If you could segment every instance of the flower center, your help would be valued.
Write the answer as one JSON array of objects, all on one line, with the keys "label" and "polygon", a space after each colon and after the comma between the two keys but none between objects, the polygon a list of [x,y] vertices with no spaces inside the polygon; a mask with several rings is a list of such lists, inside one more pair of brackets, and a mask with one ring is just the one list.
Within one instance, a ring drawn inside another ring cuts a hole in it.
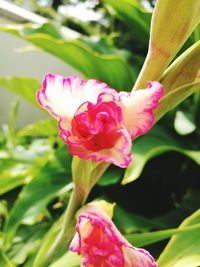
[{"label": "flower center", "polygon": [[85,146],[88,150],[97,151],[103,149],[112,148],[118,140],[119,136],[119,130],[121,126],[122,122],[122,114],[121,109],[115,102],[112,101],[108,102],[100,102],[95,105],[89,102],[85,103],[84,105],[79,108],[72,121],[72,133],[78,140],[83,142]]}]

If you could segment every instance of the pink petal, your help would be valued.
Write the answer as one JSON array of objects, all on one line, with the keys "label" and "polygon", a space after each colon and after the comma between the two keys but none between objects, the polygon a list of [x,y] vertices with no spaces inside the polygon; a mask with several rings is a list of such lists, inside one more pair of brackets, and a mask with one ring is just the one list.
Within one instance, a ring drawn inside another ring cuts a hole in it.
[{"label": "pink petal", "polygon": [[[61,138],[68,144],[69,150],[71,154],[76,155],[83,159],[87,160],[88,159],[92,159],[96,161],[105,161],[111,163],[112,163],[123,168],[126,168],[130,163],[132,159],[131,152],[131,148],[132,144],[131,140],[130,135],[126,130],[127,129],[121,129],[117,131],[118,137],[118,139],[114,146],[110,148],[103,149],[96,151],[97,152],[87,149],[86,145],[81,143],[76,142],[72,143],[69,142],[70,138],[67,137],[64,132],[60,133]],[[112,140],[112,135],[110,134],[109,138]],[[105,142],[107,138],[106,136],[105,140]]]},{"label": "pink petal", "polygon": [[131,138],[134,139],[138,136],[145,134],[153,126],[154,120],[153,110],[157,108],[159,99],[163,96],[163,86],[158,82],[149,82],[147,89],[133,91],[133,92],[129,94],[124,92],[121,93],[121,101],[124,119],[125,126],[131,135]]},{"label": "pink petal", "polygon": [[37,92],[37,96],[39,104],[52,114],[56,119],[60,121],[59,126],[66,130],[69,130],[71,121],[76,111],[80,105],[87,101],[94,103],[96,103],[98,97],[100,93],[111,92],[115,92],[115,90],[109,88],[107,84],[100,82],[96,80],[83,80],[79,77],[75,76],[67,77],[63,77],[58,75],[52,74],[48,74],[43,78],[42,88]]},{"label": "pink petal", "polygon": [[123,252],[125,256],[125,263],[124,267],[158,267],[158,266],[154,259],[150,254],[149,252],[143,249],[139,249],[131,246],[124,246],[123,248]]},{"label": "pink petal", "polygon": [[121,234],[105,212],[102,208],[98,203],[91,203],[87,209],[79,215],[78,220],[76,227],[76,234],[72,241],[70,245],[70,250],[77,253],[82,256],[82,266],[98,267],[102,266],[109,267],[158,267],[155,261],[148,251],[141,249],[136,248],[129,244]]},{"label": "pink petal", "polygon": [[[97,152],[99,153],[90,157],[97,161],[101,161],[100,160],[112,163],[122,168],[125,168],[131,163],[132,159],[131,150],[132,144],[131,139],[129,133],[124,129],[122,129],[118,132],[120,133],[120,137],[115,145],[115,146],[110,149],[107,149],[103,150]],[[109,137],[112,138],[112,136]]]}]

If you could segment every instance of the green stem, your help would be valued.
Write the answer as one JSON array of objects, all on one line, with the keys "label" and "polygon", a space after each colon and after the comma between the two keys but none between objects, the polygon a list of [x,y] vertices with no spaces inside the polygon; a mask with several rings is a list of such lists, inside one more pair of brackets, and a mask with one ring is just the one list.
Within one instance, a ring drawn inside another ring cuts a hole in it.
[{"label": "green stem", "polygon": [[74,222],[75,214],[80,207],[82,207],[86,200],[88,195],[93,187],[104,172],[108,168],[109,164],[105,162],[101,162],[95,166],[91,165],[91,162],[85,162],[77,158],[73,165],[72,170],[74,183],[74,187],[67,207],[62,227],[58,235],[52,243],[48,249],[42,250],[36,259],[33,267],[49,267],[52,262],[57,258],[62,255],[66,248],[68,243],[72,237],[74,230]]},{"label": "green stem", "polygon": [[74,185],[74,188],[70,197],[70,198],[66,211],[62,228],[53,244],[52,245],[45,256],[43,256],[43,262],[38,263],[35,267],[48,267],[53,260],[54,260],[56,255],[63,250],[66,246],[66,242],[70,233],[69,229],[71,228],[74,221],[74,216],[77,211],[85,202],[89,192],[85,191],[84,191],[79,187],[76,185]]}]

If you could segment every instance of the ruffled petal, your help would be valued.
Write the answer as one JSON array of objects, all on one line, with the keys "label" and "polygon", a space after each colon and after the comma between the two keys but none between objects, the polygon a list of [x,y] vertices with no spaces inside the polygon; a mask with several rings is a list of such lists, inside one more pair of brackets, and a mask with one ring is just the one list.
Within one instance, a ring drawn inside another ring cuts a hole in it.
[{"label": "ruffled petal", "polygon": [[143,249],[139,249],[131,246],[123,246],[122,250],[123,250],[124,257],[125,261],[124,267],[138,267],[140,266],[145,267],[158,267],[158,266],[154,259],[150,254],[149,252]]},{"label": "ruffled petal", "polygon": [[70,250],[77,253],[82,256],[82,266],[87,267],[91,266],[92,267],[116,267],[114,266],[123,267],[158,267],[153,257],[146,250],[134,247],[123,237],[102,207],[99,203],[94,202],[89,205],[84,212],[79,215],[78,220],[76,227],[76,234],[72,241],[70,245]]},{"label": "ruffled petal", "polygon": [[48,74],[43,78],[42,88],[37,91],[37,97],[39,104],[54,116],[59,122],[59,126],[63,129],[67,130],[70,129],[70,124],[73,117],[76,111],[84,102],[88,101],[94,103],[96,103],[99,94],[107,92],[115,92],[115,90],[109,88],[107,84],[100,82],[96,80],[82,80],[79,76],[63,77],[58,75],[52,74]]},{"label": "ruffled petal", "polygon": [[[91,150],[88,149],[86,144],[77,141],[73,142],[73,135],[71,138],[67,136],[66,132],[62,131],[60,134],[60,136],[63,140],[65,142],[68,144],[69,150],[71,154],[76,155],[83,159],[87,160],[88,159],[92,159],[96,161],[105,161],[111,163],[120,167],[125,168],[129,165],[132,159],[131,150],[132,143],[131,140],[130,135],[127,131],[126,129],[120,129],[115,133],[113,133],[118,135],[118,137],[117,141],[113,147],[99,150],[95,152]],[[112,139],[112,135],[111,133],[108,137],[111,141]],[[105,137],[105,142],[107,138],[107,137]]]},{"label": "ruffled petal", "polygon": [[80,255],[82,255],[82,266],[89,266],[96,267],[103,266],[116,267],[114,266],[123,267],[124,265],[124,258],[122,250],[122,242],[124,245],[124,240],[120,233],[107,215],[98,203],[91,203],[87,209],[78,217],[78,221],[76,227],[76,233],[70,245],[69,249],[74,252],[76,252]]},{"label": "ruffled petal", "polygon": [[154,120],[153,110],[157,108],[159,99],[163,96],[163,86],[158,82],[149,82],[147,89],[133,91],[133,92],[129,94],[124,92],[120,93],[120,99],[123,112],[124,122],[126,128],[129,132],[131,136],[132,140],[141,135],[145,134],[153,126]]}]

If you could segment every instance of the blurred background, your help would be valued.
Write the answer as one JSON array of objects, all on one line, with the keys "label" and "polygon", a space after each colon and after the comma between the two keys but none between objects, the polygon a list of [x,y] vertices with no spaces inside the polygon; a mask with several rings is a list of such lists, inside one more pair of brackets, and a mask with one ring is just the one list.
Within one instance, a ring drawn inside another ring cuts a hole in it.
[{"label": "blurred background", "polygon": [[[43,75],[49,72],[55,73],[59,73],[66,76],[78,74],[78,71],[49,54],[46,53],[41,50],[29,51],[28,53],[22,50],[26,47],[31,45],[27,43],[27,42],[17,37],[0,31],[0,76],[8,75],[21,76],[29,76],[37,78],[38,80],[42,80]],[[40,8],[40,1],[0,1],[0,24],[8,24],[29,22],[44,20],[38,16],[38,17],[31,12],[26,12],[26,9],[30,11],[34,11],[34,9]],[[47,118],[47,115],[36,108],[21,97],[20,98],[20,103],[17,121],[18,128],[24,126],[39,119]],[[0,85],[0,123],[1,125],[8,122],[8,116],[11,104],[16,96],[11,92],[4,89]]]},{"label": "blurred background", "polygon": [[[69,197],[71,188],[71,156],[63,143],[59,139],[56,123],[47,113],[40,110],[35,98],[35,90],[39,88],[43,76],[49,72],[60,74],[65,76],[78,74],[87,79],[95,78],[105,82],[117,90],[131,91],[147,54],[150,31],[150,23],[153,9],[156,1],[150,0],[69,0],[20,0],[10,1],[0,0],[0,71],[0,151],[0,266],[4,267],[1,255],[1,243],[8,242],[4,252],[15,266],[31,267],[35,257],[46,240],[52,240],[51,231],[55,227],[59,228]],[[153,128],[149,133],[134,140],[133,145],[134,163],[126,170],[111,165],[90,194],[88,201],[101,198],[117,203],[114,215],[114,221],[119,229],[135,245],[147,247],[154,256],[158,257],[172,234],[166,235],[159,232],[165,229],[176,229],[183,221],[200,207],[200,122],[199,118],[200,102],[200,92],[198,91],[167,113]],[[198,26],[175,57],[175,60],[183,52],[200,40],[200,26]],[[158,230],[158,236],[154,235],[150,243],[140,236],[149,232]],[[20,98],[19,112],[15,101],[16,97]],[[199,232],[194,232],[195,239]]]},{"label": "blurred background", "polygon": [[[31,0],[27,1],[23,0],[8,1],[4,0],[0,0],[0,25],[7,24],[33,22],[38,23],[45,22],[47,18],[72,29],[68,34],[76,36],[78,32],[88,35],[94,34],[97,35],[103,35],[112,32],[113,28],[117,28],[120,32],[124,26],[119,21],[115,22],[109,17],[108,12],[102,4],[101,1],[95,0],[57,0],[53,1],[45,0]],[[41,80],[44,74],[50,72],[55,73],[59,73],[66,76],[79,74],[78,71],[49,54],[40,50],[31,48],[30,44],[19,38],[3,32],[0,32],[0,76],[6,75],[23,76],[30,76]],[[21,127],[27,124],[46,117],[44,113],[33,107],[23,99],[21,97],[20,99],[19,115],[17,121],[17,125]],[[0,92],[1,96],[0,103],[0,125],[8,121],[8,111],[15,95],[4,90],[0,86]],[[152,10],[155,1],[142,0],[141,2],[148,10]],[[123,46],[123,39],[119,45]],[[129,38],[127,34],[124,39]],[[115,32],[117,36],[119,33]]]}]

